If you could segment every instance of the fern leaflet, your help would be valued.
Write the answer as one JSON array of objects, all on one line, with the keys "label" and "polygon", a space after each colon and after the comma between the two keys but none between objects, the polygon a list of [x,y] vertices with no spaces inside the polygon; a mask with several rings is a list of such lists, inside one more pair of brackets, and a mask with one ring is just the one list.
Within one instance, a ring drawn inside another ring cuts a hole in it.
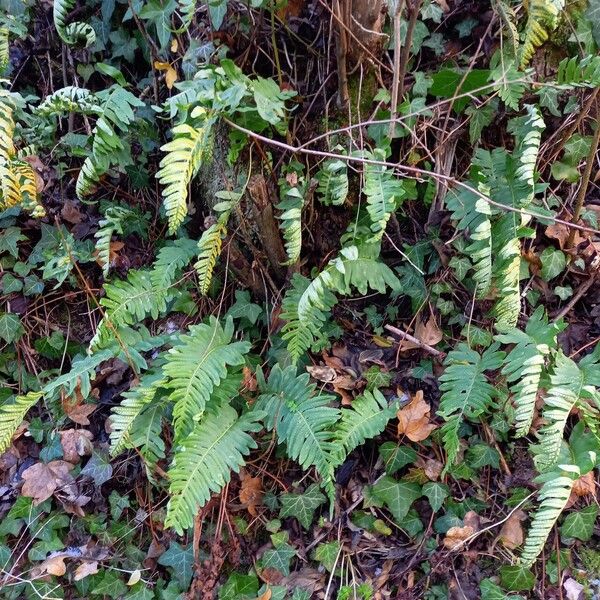
[{"label": "fern leaflet", "polygon": [[4,453],[9,446],[16,430],[24,419],[27,413],[39,400],[43,396],[42,392],[30,392],[25,395],[22,395],[10,398],[0,405],[0,454]]},{"label": "fern leaflet", "polygon": [[54,0],[53,5],[53,15],[55,27],[62,40],[68,44],[77,44],[84,41],[86,47],[94,44],[96,37],[94,29],[89,24],[82,22],[67,23],[69,13],[73,10],[75,4],[75,0]]}]

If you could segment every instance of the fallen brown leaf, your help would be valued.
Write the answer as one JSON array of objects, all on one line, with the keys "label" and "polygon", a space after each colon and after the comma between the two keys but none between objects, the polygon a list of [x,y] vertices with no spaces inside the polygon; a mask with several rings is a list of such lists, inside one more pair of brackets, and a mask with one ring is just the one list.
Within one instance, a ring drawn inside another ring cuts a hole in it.
[{"label": "fallen brown leaf", "polygon": [[257,513],[256,507],[262,503],[264,493],[262,487],[262,483],[259,477],[251,477],[246,475],[242,477],[242,482],[239,497],[241,503],[247,508],[248,512],[251,516],[256,517]]},{"label": "fallen brown leaf", "polygon": [[447,532],[443,542],[445,547],[451,550],[461,547],[464,541],[474,534],[475,530],[470,526],[464,526],[462,527],[451,527]]},{"label": "fallen brown leaf", "polygon": [[29,497],[33,498],[33,504],[37,505],[51,497],[58,488],[75,481],[69,472],[74,465],[63,460],[56,460],[46,464],[41,462],[33,465],[24,471],[22,475],[24,482],[21,492],[23,496]]},{"label": "fallen brown leaf", "polygon": [[325,383],[329,383],[333,381],[336,377],[336,371],[332,367],[326,366],[317,365],[315,366],[307,366],[306,369],[312,378]]},{"label": "fallen brown leaf", "polygon": [[399,410],[397,414],[398,420],[398,436],[405,435],[410,440],[414,442],[422,441],[426,439],[436,427],[434,424],[430,423],[430,413],[431,407],[423,398],[423,392],[419,390],[408,405]]},{"label": "fallen brown leaf", "polygon": [[91,455],[92,451],[92,446],[91,441],[93,438],[93,434],[87,430],[81,429],[70,429],[59,432],[63,452],[63,456],[66,461],[75,464],[79,462],[82,456]]},{"label": "fallen brown leaf", "polygon": [[172,89],[174,84],[178,80],[177,72],[173,66],[167,62],[155,61],[154,64],[154,68],[160,71],[166,71],[165,76],[165,82],[169,90]]},{"label": "fallen brown leaf", "polygon": [[[558,241],[560,249],[564,249],[566,243],[570,234],[570,229],[567,225],[560,223],[553,223],[546,228],[545,232],[546,236],[552,239],[556,239]],[[575,230],[573,246],[577,246],[585,239],[579,230]]]},{"label": "fallen brown leaf", "polygon": [[74,581],[78,581],[83,579],[88,576],[98,573],[98,561],[85,561],[80,564],[75,570],[74,575]]},{"label": "fallen brown leaf", "polygon": [[256,599],[259,600],[270,600],[272,596],[272,592],[271,588],[267,588],[267,590]]},{"label": "fallen brown leaf", "polygon": [[513,512],[503,525],[499,535],[500,540],[505,547],[511,550],[513,550],[522,545],[524,540],[524,534],[521,522],[528,517],[521,509]]},{"label": "fallen brown leaf", "polygon": [[96,409],[96,405],[90,404],[84,404],[84,400],[78,385],[73,394],[70,396],[63,395],[61,401],[63,410],[70,419],[76,423],[84,426],[90,424],[89,415]]}]

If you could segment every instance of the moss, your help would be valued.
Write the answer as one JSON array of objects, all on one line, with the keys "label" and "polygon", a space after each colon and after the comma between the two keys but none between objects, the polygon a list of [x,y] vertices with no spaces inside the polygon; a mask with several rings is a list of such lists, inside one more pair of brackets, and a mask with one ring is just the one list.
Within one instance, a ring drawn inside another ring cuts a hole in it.
[{"label": "moss", "polygon": [[358,70],[348,78],[348,87],[350,110],[353,122],[357,122],[360,119],[365,120],[369,115],[372,109],[373,100],[378,91],[379,86],[375,72],[371,70],[362,73]]},{"label": "moss", "polygon": [[584,568],[588,573],[590,578],[600,578],[600,551],[590,548],[583,547],[578,552],[581,562]]}]

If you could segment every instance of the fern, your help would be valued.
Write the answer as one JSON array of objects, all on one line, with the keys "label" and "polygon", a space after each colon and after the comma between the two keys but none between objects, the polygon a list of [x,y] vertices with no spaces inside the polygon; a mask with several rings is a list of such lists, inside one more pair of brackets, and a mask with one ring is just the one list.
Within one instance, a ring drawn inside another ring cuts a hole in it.
[{"label": "fern", "polygon": [[0,454],[4,453],[10,445],[13,436],[16,430],[24,419],[27,413],[39,400],[43,396],[42,392],[29,392],[28,394],[17,396],[10,398],[0,405]]},{"label": "fern", "polygon": [[275,430],[280,443],[286,443],[288,456],[299,463],[305,470],[313,465],[322,479],[322,484],[333,503],[334,494],[333,472],[336,462],[336,449],[331,429],[339,419],[340,414],[338,410],[329,406],[334,396],[319,393],[315,394],[316,385],[309,383],[309,375],[306,373],[296,376],[296,367],[290,366],[283,369],[277,364],[271,371],[268,382],[261,381],[261,393],[255,406],[266,413],[265,424],[268,430]]},{"label": "fern", "polygon": [[538,494],[538,498],[541,502],[530,527],[521,556],[521,563],[526,567],[531,566],[535,561],[541,552],[551,531],[567,503],[569,499],[574,482],[573,478],[554,472],[537,477],[536,481],[544,483]]},{"label": "fern", "polygon": [[36,109],[37,114],[43,116],[73,112],[88,115],[99,115],[102,111],[102,101],[93,93],[87,89],[74,86],[68,86],[58,90],[47,96],[44,100]]},{"label": "fern", "polygon": [[589,55],[581,59],[578,57],[567,58],[561,61],[558,68],[557,79],[557,84],[562,86],[568,89],[574,87],[596,87],[600,86],[600,56],[594,55]]},{"label": "fern", "polygon": [[574,361],[567,357],[559,350],[556,354],[550,378],[550,387],[544,400],[543,417],[546,423],[538,432],[539,444],[533,448],[536,467],[541,472],[548,471],[555,466],[559,456],[565,428],[569,415],[580,399],[584,386],[583,374]]},{"label": "fern", "polygon": [[4,27],[0,27],[0,72],[3,72],[8,66],[10,61],[9,44],[9,32],[8,28]]},{"label": "fern", "polygon": [[317,192],[323,205],[328,205],[340,206],[344,204],[348,195],[349,183],[346,162],[338,159],[332,159],[324,162],[316,176],[318,183]]},{"label": "fern", "polygon": [[86,47],[94,44],[96,37],[94,30],[90,25],[82,22],[75,22],[67,24],[68,16],[73,9],[75,2],[74,0],[54,0],[53,7],[53,15],[55,27],[62,40],[68,44],[77,44],[84,41]]},{"label": "fern", "polygon": [[219,219],[204,231],[197,245],[198,253],[198,259],[194,266],[198,276],[198,284],[199,290],[202,295],[206,295],[210,287],[217,258],[221,255],[222,242],[227,233],[227,225],[229,214],[230,213],[226,212],[220,215]]},{"label": "fern", "polygon": [[557,335],[565,326],[555,323],[549,323],[543,307],[539,307],[530,317],[527,323],[525,331],[514,328],[502,335],[497,335],[495,339],[504,344],[514,344],[513,348],[507,355],[502,371],[511,386],[515,408],[515,417],[516,435],[519,437],[527,435],[533,420],[537,396],[539,391],[546,360],[551,350],[555,350],[557,343]]},{"label": "fern", "polygon": [[288,343],[288,350],[295,362],[314,343],[318,331],[326,320],[327,314],[337,301],[334,294],[349,295],[354,287],[364,296],[369,289],[384,293],[387,287],[399,290],[399,281],[389,267],[373,258],[371,249],[359,249],[354,245],[341,250],[340,255],[329,263],[327,267],[312,281],[304,287],[304,280],[296,278],[294,287],[286,294],[283,303],[285,317],[288,321],[283,329],[282,336]]},{"label": "fern", "polygon": [[164,246],[159,251],[156,260],[150,273],[151,282],[155,289],[168,289],[174,284],[177,276],[190,262],[197,252],[197,243],[193,240],[186,238],[179,238]]},{"label": "fern", "polygon": [[179,344],[168,352],[163,370],[168,379],[166,387],[171,390],[170,399],[174,404],[173,415],[176,438],[180,440],[186,435],[203,414],[214,389],[228,375],[227,366],[236,366],[244,363],[244,356],[250,349],[249,342],[231,342],[234,331],[233,320],[228,318],[224,327],[212,316],[209,323],[191,326],[188,334],[180,336]]},{"label": "fern", "polygon": [[538,47],[548,40],[550,33],[558,26],[558,18],[561,12],[564,8],[564,0],[529,0],[528,5],[528,18],[523,35],[523,44],[521,50],[520,64],[521,68],[525,68],[530,61]]},{"label": "fern", "polygon": [[177,126],[173,129],[173,140],[160,148],[166,154],[161,161],[157,177],[163,188],[163,201],[169,224],[169,231],[172,235],[179,227],[187,214],[187,200],[188,186],[203,162],[209,155],[211,151],[212,128],[215,119],[207,112],[197,108],[193,124],[184,123]]},{"label": "fern", "polygon": [[168,472],[170,483],[170,498],[167,508],[165,526],[172,527],[180,534],[192,525],[197,510],[209,500],[212,492],[218,492],[230,479],[232,470],[238,472],[240,467],[244,465],[244,457],[251,449],[256,448],[256,443],[249,434],[261,430],[259,422],[263,415],[260,411],[254,410],[239,417],[236,410],[224,403],[207,414],[177,450],[171,467]]},{"label": "fern", "polygon": [[[290,172],[286,178],[282,178],[279,183],[282,200],[275,207],[282,212],[278,217],[285,242],[285,248],[287,256],[287,261],[283,264],[290,265],[295,263],[299,260],[302,246],[302,225],[301,216],[304,203],[304,196],[301,190],[303,179],[293,172]],[[298,180],[292,185],[288,180],[291,176]]]},{"label": "fern", "polygon": [[136,448],[142,457],[144,461],[149,479],[151,483],[156,484],[154,478],[154,472],[158,461],[165,458],[165,444],[161,437],[163,422],[163,418],[166,411],[166,402],[155,402],[145,407],[138,416],[132,428],[132,435],[130,440],[131,446]]},{"label": "fern", "polygon": [[[394,175],[393,171],[382,165],[366,164],[364,175],[364,192],[367,198],[367,210],[371,219],[371,230],[375,235],[375,239],[379,239],[383,236],[388,220],[398,207],[399,202],[407,195],[402,181]],[[377,150],[374,155],[368,157],[377,160],[382,160],[382,151]]]},{"label": "fern", "polygon": [[438,415],[442,416],[447,423],[441,429],[447,456],[447,466],[453,464],[458,454],[459,448],[458,430],[462,422],[466,419],[474,420],[490,410],[496,407],[495,399],[498,393],[494,386],[488,382],[486,372],[499,369],[503,362],[505,355],[504,351],[499,351],[496,343],[481,354],[471,349],[466,344],[460,343],[458,348],[450,352],[445,361],[446,370],[440,378],[440,389],[443,393],[440,400]]},{"label": "fern", "polygon": [[136,421],[146,407],[152,403],[159,388],[164,386],[166,379],[160,370],[146,373],[136,387],[122,394],[123,398],[122,402],[112,410],[110,420],[110,429],[111,451],[114,457],[128,447],[135,445],[131,440],[132,431],[136,430]]},{"label": "fern", "polygon": [[347,455],[367,440],[375,437],[383,432],[389,420],[395,417],[398,406],[396,402],[389,404],[387,400],[379,390],[376,389],[372,392],[366,391],[360,396],[353,400],[351,408],[342,408],[341,417],[335,428],[334,439],[334,444],[336,448],[335,459],[336,464],[343,463]]}]

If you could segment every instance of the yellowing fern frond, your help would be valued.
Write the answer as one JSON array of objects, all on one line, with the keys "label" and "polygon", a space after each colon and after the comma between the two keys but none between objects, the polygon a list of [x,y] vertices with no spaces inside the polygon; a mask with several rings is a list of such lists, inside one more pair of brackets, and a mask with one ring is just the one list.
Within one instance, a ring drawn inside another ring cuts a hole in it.
[{"label": "yellowing fern frond", "polygon": [[169,224],[169,233],[175,233],[187,215],[187,202],[188,186],[205,159],[211,152],[211,136],[214,119],[207,115],[203,119],[199,120],[193,125],[185,123],[176,126],[173,130],[173,140],[160,148],[166,154],[161,161],[157,177],[163,187],[163,201]]},{"label": "yellowing fern frond", "polygon": [[520,64],[521,68],[525,68],[533,56],[537,48],[547,41],[551,32],[557,27],[559,15],[564,8],[564,0],[529,0],[528,7],[528,19],[524,31],[524,39],[521,51]]},{"label": "yellowing fern frond", "polygon": [[9,30],[5,27],[0,27],[0,71],[2,71],[8,66],[9,62]]},{"label": "yellowing fern frond", "polygon": [[204,231],[198,243],[198,259],[194,266],[198,276],[198,284],[200,293],[204,295],[208,292],[212,278],[216,262],[221,252],[223,239],[227,234],[227,223],[228,213],[221,216],[217,222]]}]

